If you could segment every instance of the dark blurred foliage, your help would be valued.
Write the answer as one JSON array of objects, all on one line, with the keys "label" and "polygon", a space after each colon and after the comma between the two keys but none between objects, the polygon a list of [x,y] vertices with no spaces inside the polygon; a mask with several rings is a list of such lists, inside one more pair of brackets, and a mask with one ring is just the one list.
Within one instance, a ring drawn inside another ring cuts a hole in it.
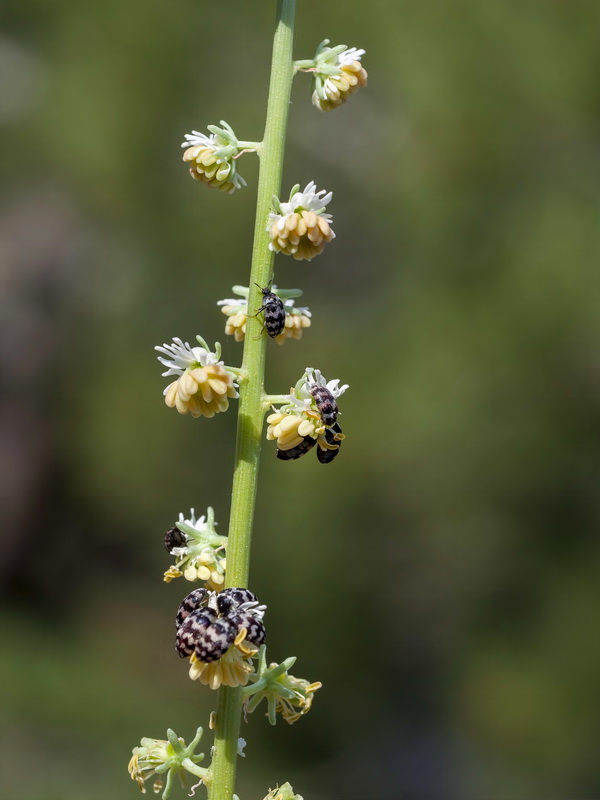
[{"label": "dark blurred foliage", "polygon": [[[335,242],[310,265],[278,258],[278,284],[303,287],[315,320],[301,344],[269,345],[269,390],[285,391],[308,363],[352,385],[342,403],[345,450],[331,467],[320,467],[314,458],[283,465],[265,445],[253,553],[253,588],[267,605],[271,659],[299,655],[296,674],[325,683],[310,715],[295,726],[272,729],[258,713],[244,728],[248,756],[240,765],[239,795],[258,800],[278,781],[288,780],[309,800],[581,800],[600,796],[597,744],[600,736],[599,558],[599,405],[600,7],[588,0],[450,0],[444,3],[299,1],[296,55],[309,56],[322,38],[366,48],[370,86],[328,116],[311,108],[306,75],[294,87],[284,185],[311,180],[334,191]],[[161,538],[180,510],[212,504],[226,531],[236,414],[196,421],[165,409],[153,346],[176,336],[224,340],[224,319],[214,303],[248,275],[257,167],[249,155],[240,168],[251,187],[229,198],[191,181],[180,159],[181,134],[226,118],[242,138],[260,138],[265,113],[274,2],[5,0],[0,55],[2,321],[0,331],[1,399],[3,641],[0,671],[3,687],[2,796],[10,800],[89,800],[136,797],[125,764],[141,736],[162,737],[169,725],[188,738],[214,707],[214,695],[189,681],[173,647],[173,613],[190,584],[161,582],[168,561]],[[236,364],[241,348],[227,340],[224,357]]]}]

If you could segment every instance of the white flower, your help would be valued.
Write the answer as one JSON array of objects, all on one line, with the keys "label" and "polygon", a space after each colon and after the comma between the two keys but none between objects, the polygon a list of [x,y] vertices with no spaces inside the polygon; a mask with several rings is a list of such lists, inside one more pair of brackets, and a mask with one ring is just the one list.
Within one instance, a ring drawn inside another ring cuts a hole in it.
[{"label": "white flower", "polygon": [[325,190],[316,191],[315,183],[311,181],[302,192],[298,184],[291,189],[289,202],[281,202],[278,198],[274,198],[274,211],[270,213],[267,228],[271,239],[269,246],[271,251],[290,255],[296,260],[311,260],[322,252],[326,243],[336,237],[331,227],[332,215],[325,213],[325,208],[332,198],[332,193]]},{"label": "white flower", "polygon": [[185,537],[185,542],[182,546],[166,547],[175,559],[175,563],[164,573],[164,580],[168,582],[182,576],[189,581],[201,580],[209,590],[221,591],[225,577],[227,537],[218,535],[215,529],[217,524],[215,520],[214,510],[209,506],[207,514],[196,519],[195,510],[191,509],[189,519],[180,513],[176,527]]},{"label": "white flower", "polygon": [[338,45],[332,48],[328,47],[330,41],[326,40],[320,44],[311,67],[304,66],[303,69],[309,69],[314,75],[312,103],[321,111],[329,111],[346,102],[352,94],[367,84],[368,75],[361,62],[361,58],[365,53],[364,49],[348,48],[344,45]]},{"label": "white flower", "polygon": [[338,55],[337,64],[338,66],[347,65],[355,61],[360,61],[362,56],[367,52],[363,49],[354,48],[350,48],[345,50]]},{"label": "white flower", "polygon": [[[285,216],[302,211],[312,211],[324,217],[328,222],[332,222],[332,216],[329,214],[322,214],[325,208],[332,199],[332,193],[325,190],[316,191],[316,184],[312,180],[302,191],[296,190],[291,195],[288,202],[283,202],[279,204],[281,214],[271,213],[269,217],[270,224],[269,230],[273,222],[279,221]],[[281,223],[279,222],[279,226],[281,230]]]},{"label": "white flower", "polygon": [[185,135],[184,140],[181,146],[186,149],[182,160],[191,164],[190,172],[193,178],[203,181],[211,186],[221,189],[229,193],[246,185],[246,181],[237,173],[236,159],[243,148],[232,129],[226,122],[221,121],[221,128],[213,125],[209,125],[210,136],[197,131]]},{"label": "white flower", "polygon": [[[190,518],[185,519],[183,513],[179,512],[178,526],[184,525],[191,527],[202,534],[210,530],[206,520],[206,515],[203,515],[196,519],[195,514],[195,508],[190,508]],[[218,523],[213,522],[213,526]]]},{"label": "white flower", "polygon": [[[216,151],[215,139],[215,135],[207,136],[207,135],[197,131],[192,131],[191,135],[186,133],[184,137],[185,141],[181,145],[182,148],[187,148],[191,146],[201,145],[201,146],[210,148]],[[217,159],[219,164],[226,160],[223,158]]]},{"label": "white flower", "polygon": [[336,398],[342,395],[350,386],[346,384],[339,387],[340,381],[339,379],[334,379],[328,382],[318,369],[310,368],[306,368],[305,373],[306,377],[304,387],[305,390],[308,394],[310,387],[315,386],[315,385],[324,387]]},{"label": "white flower", "polygon": [[182,376],[186,370],[194,366],[203,366],[218,364],[222,366],[223,362],[219,362],[220,352],[220,345],[216,345],[216,354],[209,351],[206,343],[200,337],[196,338],[204,346],[190,347],[189,343],[183,343],[179,337],[173,337],[173,344],[163,344],[163,346],[155,346],[155,350],[163,353],[169,358],[157,357],[160,362],[169,369],[161,374],[165,376],[175,375]]},{"label": "white flower", "polygon": [[177,338],[173,339],[173,345],[165,344],[154,348],[168,357],[157,358],[167,369],[162,376],[177,376],[177,380],[169,384],[163,391],[166,406],[176,408],[180,414],[190,413],[195,417],[203,416],[211,417],[228,409],[230,398],[237,398],[236,370],[227,367],[219,360],[221,352],[219,343],[215,344],[215,352],[210,351],[205,341],[198,336],[200,347],[193,347]]}]

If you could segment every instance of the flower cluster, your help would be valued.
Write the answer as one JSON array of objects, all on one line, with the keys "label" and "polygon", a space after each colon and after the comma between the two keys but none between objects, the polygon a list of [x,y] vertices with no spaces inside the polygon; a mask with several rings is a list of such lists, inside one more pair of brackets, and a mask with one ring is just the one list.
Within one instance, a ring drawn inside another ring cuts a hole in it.
[{"label": "flower cluster", "polygon": [[217,413],[226,411],[229,405],[229,398],[237,398],[238,394],[234,371],[229,367],[225,367],[220,358],[220,344],[215,345],[215,352],[210,351],[207,344],[201,337],[196,336],[200,346],[192,347],[178,338],[173,338],[173,344],[154,347],[157,351],[162,352],[167,358],[159,356],[158,360],[168,369],[161,375],[166,376],[177,375],[178,379],[168,385],[163,392],[167,406],[176,408],[180,414],[191,413],[193,417],[212,417]]},{"label": "flower cluster", "polygon": [[319,46],[309,70],[314,73],[312,101],[314,106],[322,111],[329,111],[346,102],[353,93],[367,84],[368,75],[361,63],[361,58],[365,53],[364,49],[348,48],[344,45],[329,47],[329,40],[325,39]]},{"label": "flower cluster", "polygon": [[259,659],[256,673],[251,677],[252,683],[242,691],[246,697],[244,707],[246,713],[252,713],[264,699],[267,703],[267,717],[272,725],[276,725],[276,716],[279,712],[288,724],[292,724],[309,712],[312,705],[314,693],[323,685],[319,682],[310,683],[306,680],[297,678],[287,673],[297,660],[292,656],[280,664],[272,663],[267,666],[266,657],[266,647],[262,646],[259,653]]},{"label": "flower cluster", "polygon": [[178,523],[165,534],[165,546],[169,553],[175,557],[175,563],[164,573],[164,581],[168,582],[182,576],[189,581],[204,581],[207,589],[217,591],[223,587],[225,577],[227,537],[218,535],[215,530],[214,510],[209,507],[206,515],[196,519],[194,508],[190,512],[190,516],[187,520],[180,512]]},{"label": "flower cluster", "polygon": [[245,588],[230,588],[214,594],[202,588],[192,591],[182,602],[176,615],[176,649],[181,657],[190,657],[190,678],[216,689],[223,685],[234,686],[245,685],[253,669],[251,658],[256,654],[258,647],[267,639],[263,618],[266,607],[259,604],[255,595]]},{"label": "flower cluster", "polygon": [[278,786],[274,789],[269,791],[268,795],[263,800],[304,800],[300,795],[294,793],[293,787],[287,782],[280,787]]},{"label": "flower cluster", "polygon": [[[162,798],[167,800],[171,790],[174,777],[178,775],[184,788],[186,784],[186,774],[190,773],[202,781],[207,773],[207,769],[199,767],[196,764],[204,758],[204,754],[193,753],[201,740],[203,728],[198,728],[196,735],[191,743],[187,747],[183,738],[178,738],[172,730],[167,731],[167,740],[154,739],[145,737],[141,739],[140,746],[134,748],[128,768],[131,778],[136,781],[141,792],[146,793],[145,782],[156,775],[157,777],[153,784],[153,792],[158,793],[163,791]],[[166,780],[162,777],[166,774]]]},{"label": "flower cluster", "polygon": [[[296,307],[293,296],[289,296],[290,291],[295,296],[302,293],[297,290],[281,290],[272,285],[271,290],[276,293],[282,298],[285,315],[284,327],[280,334],[274,336],[274,340],[281,345],[289,338],[299,340],[302,336],[303,330],[311,326],[311,311],[306,307]],[[223,299],[217,303],[227,317],[225,331],[226,335],[233,335],[237,342],[243,341],[245,337],[248,314],[248,287],[233,287],[233,293],[242,295],[239,297]]]},{"label": "flower cluster", "polygon": [[209,124],[210,136],[197,131],[185,135],[185,140],[181,146],[186,149],[183,155],[183,161],[190,164],[190,175],[196,180],[202,181],[215,188],[231,193],[236,189],[246,186],[246,181],[237,173],[236,159],[243,151],[249,149],[243,144],[239,142],[232,129],[225,121],[221,121],[221,128]]},{"label": "flower cluster", "polygon": [[344,436],[337,421],[339,411],[336,400],[346,391],[348,385],[339,386],[339,379],[327,382],[319,370],[307,368],[303,376],[285,399],[279,409],[267,417],[267,439],[277,441],[277,457],[282,460],[296,460],[318,444],[317,456],[320,463],[330,463],[337,455]]},{"label": "flower cluster", "polygon": [[269,247],[272,251],[292,256],[296,260],[311,260],[322,252],[326,243],[335,238],[335,234],[331,228],[332,216],[324,212],[327,205],[332,200],[332,193],[325,190],[317,191],[315,183],[311,181],[301,192],[299,183],[292,188],[288,202],[281,202],[277,197],[273,198],[274,210],[269,216],[269,222],[267,228],[271,240]]}]

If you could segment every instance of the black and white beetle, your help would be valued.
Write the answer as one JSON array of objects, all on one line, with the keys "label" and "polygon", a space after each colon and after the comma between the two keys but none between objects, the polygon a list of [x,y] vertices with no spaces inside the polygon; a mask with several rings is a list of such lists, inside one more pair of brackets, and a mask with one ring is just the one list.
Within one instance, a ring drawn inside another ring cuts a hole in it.
[{"label": "black and white beetle", "polygon": [[272,339],[281,334],[284,329],[286,316],[283,302],[279,296],[271,290],[271,281],[267,287],[263,288],[259,287],[263,295],[263,304],[256,312],[257,316],[261,311],[264,312],[264,319],[263,328],[266,328],[268,334]]},{"label": "black and white beetle", "polygon": [[177,627],[176,648],[181,657],[190,656],[193,652],[199,661],[208,663],[218,660],[227,652],[242,629],[246,629],[245,641],[259,647],[266,639],[266,631],[262,618],[265,607],[259,606],[255,594],[244,588],[229,588],[215,595],[202,588],[193,591],[184,598],[177,613],[176,622]]},{"label": "black and white beetle", "polygon": [[276,453],[278,459],[283,460],[294,460],[299,458],[310,451],[316,443],[316,439],[310,436],[306,436],[299,444],[286,450],[278,449]]},{"label": "black and white beetle", "polygon": [[318,384],[314,384],[308,389],[313,398],[323,421],[326,426],[331,426],[335,424],[339,412],[336,400],[333,394],[324,386]]},{"label": "black and white beetle", "polygon": [[344,438],[340,426],[336,423],[330,428],[326,428],[324,435],[326,443],[330,445],[337,445],[336,449],[322,448],[320,445],[317,449],[317,457],[319,462],[325,464],[329,463],[337,457],[341,444],[342,439]]},{"label": "black and white beetle", "polygon": [[175,547],[182,547],[186,545],[187,541],[186,535],[176,527],[174,526],[166,532],[164,539],[165,547],[170,554]]}]

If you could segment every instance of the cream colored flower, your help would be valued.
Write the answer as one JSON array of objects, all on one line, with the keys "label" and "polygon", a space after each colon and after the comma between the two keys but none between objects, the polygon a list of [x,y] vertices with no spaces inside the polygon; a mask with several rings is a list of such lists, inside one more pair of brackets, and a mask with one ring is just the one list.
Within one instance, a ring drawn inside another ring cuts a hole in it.
[{"label": "cream colored flower", "polygon": [[154,347],[160,352],[164,353],[168,358],[158,357],[159,361],[169,368],[162,376],[178,375],[178,379],[168,385],[164,391],[166,406],[175,407],[180,414],[191,413],[193,417],[213,417],[216,413],[227,411],[229,404],[229,399],[238,397],[233,373],[219,360],[220,346],[216,345],[216,353],[210,352],[204,340],[197,337],[202,346],[191,348],[188,343],[184,343],[178,338],[173,339],[174,344]]},{"label": "cream colored flower", "polygon": [[286,313],[284,330],[274,339],[278,344],[282,345],[288,337],[296,340],[300,340],[304,329],[311,326],[311,315],[307,308],[296,308],[288,307],[288,303],[293,303],[293,301],[286,301],[284,304]]},{"label": "cream colored flower", "polygon": [[332,198],[332,193],[322,190],[317,192],[315,182],[310,182],[301,193],[297,184],[291,191],[289,201],[283,203],[274,197],[275,211],[269,215],[269,222],[267,227],[271,240],[269,247],[272,251],[290,255],[297,260],[310,260],[323,251],[325,244],[336,237],[331,227],[332,218],[330,214],[324,213],[325,208]]},{"label": "cream colored flower", "polygon": [[326,60],[321,62],[321,65],[333,66],[336,71],[332,74],[325,68],[320,70],[318,56],[312,100],[314,106],[321,111],[330,111],[348,100],[352,94],[367,84],[367,71],[359,61],[366,51],[352,47],[339,53],[334,53],[338,48],[327,49],[332,55]]},{"label": "cream colored flower", "polygon": [[219,592],[223,587],[225,578],[227,537],[217,534],[215,528],[214,510],[209,506],[206,516],[195,517],[195,510],[191,509],[189,519],[180,513],[176,528],[185,538],[184,545],[167,548],[176,561],[164,574],[164,581],[168,582],[182,576],[189,581],[202,581],[209,590]]},{"label": "cream colored flower", "polygon": [[212,133],[208,136],[197,131],[185,135],[185,140],[181,145],[186,149],[183,155],[183,160],[190,164],[190,173],[193,178],[231,194],[235,189],[244,187],[247,183],[237,172],[236,159],[242,148],[230,126],[221,120],[222,129],[215,126],[207,126]]}]

